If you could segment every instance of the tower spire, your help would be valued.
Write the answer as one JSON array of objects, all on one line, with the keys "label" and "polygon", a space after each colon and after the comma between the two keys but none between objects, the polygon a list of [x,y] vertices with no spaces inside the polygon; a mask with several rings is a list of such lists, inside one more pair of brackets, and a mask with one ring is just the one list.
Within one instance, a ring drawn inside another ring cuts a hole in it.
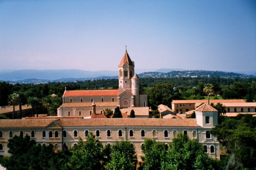
[{"label": "tower spire", "polygon": [[125,49],[127,52],[127,45],[125,45]]}]

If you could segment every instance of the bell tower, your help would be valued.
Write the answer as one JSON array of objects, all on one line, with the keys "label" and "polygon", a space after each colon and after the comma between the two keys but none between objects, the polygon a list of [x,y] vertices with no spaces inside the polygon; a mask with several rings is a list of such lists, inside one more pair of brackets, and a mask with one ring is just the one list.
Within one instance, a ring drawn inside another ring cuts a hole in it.
[{"label": "bell tower", "polygon": [[131,89],[131,79],[134,75],[134,62],[131,60],[127,51],[127,49],[126,48],[125,53],[123,57],[118,66],[119,80],[119,88]]}]

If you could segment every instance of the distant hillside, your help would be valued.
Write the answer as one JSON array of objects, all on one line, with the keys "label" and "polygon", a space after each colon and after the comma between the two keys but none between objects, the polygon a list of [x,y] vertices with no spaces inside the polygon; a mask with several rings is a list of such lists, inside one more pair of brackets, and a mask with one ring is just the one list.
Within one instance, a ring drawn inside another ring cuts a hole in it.
[{"label": "distant hillside", "polygon": [[13,81],[29,79],[42,79],[53,80],[65,78],[90,78],[102,76],[117,76],[117,71],[88,71],[72,69],[70,70],[26,70],[8,71],[0,72],[0,81]]},{"label": "distant hillside", "polygon": [[223,78],[236,78],[234,77],[243,78],[255,78],[256,76],[243,74],[235,73],[231,72],[215,71],[207,71],[197,70],[193,70],[191,71],[172,71],[167,73],[155,72],[147,72],[139,74],[139,77],[142,78],[150,77],[155,78],[164,78],[181,77],[195,77],[193,78],[200,77],[215,77],[217,76]]},{"label": "distant hillside", "polygon": [[[78,70],[53,70],[51,75],[51,70],[41,71],[37,70],[31,71],[25,70],[21,71],[17,71],[8,74],[12,77],[7,78],[8,73],[3,80],[3,78],[1,74],[5,74],[0,72],[0,81],[5,81],[14,84],[44,84],[50,82],[73,82],[89,80],[108,79],[117,79],[118,77],[116,71],[96,71],[94,72]],[[159,78],[190,77],[194,78],[199,77],[215,77],[217,76],[221,78],[235,78],[235,77],[244,79],[249,78],[256,78],[256,76],[252,75],[243,74],[230,72],[216,71],[209,71],[195,70],[190,71],[172,71],[167,73],[161,72],[144,72],[137,75],[141,78]],[[26,72],[30,74],[25,74]]]}]

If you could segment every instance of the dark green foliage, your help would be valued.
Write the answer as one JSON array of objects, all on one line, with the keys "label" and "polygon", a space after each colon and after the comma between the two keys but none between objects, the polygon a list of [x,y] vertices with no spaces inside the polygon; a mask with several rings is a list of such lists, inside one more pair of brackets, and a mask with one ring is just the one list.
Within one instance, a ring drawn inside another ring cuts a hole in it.
[{"label": "dark green foliage", "polygon": [[102,143],[97,140],[94,135],[90,132],[85,143],[80,137],[78,144],[71,148],[70,152],[72,153],[72,156],[71,156],[67,165],[70,169],[76,169],[76,170],[85,168],[93,170],[97,170],[101,168],[101,164],[100,161],[104,159],[103,158],[102,151],[103,147]]},{"label": "dark green foliage", "polygon": [[155,84],[152,88],[148,89],[147,93],[148,93],[149,100],[150,106],[151,104],[152,109],[156,109],[158,105],[162,104],[166,105],[170,107],[171,103],[171,102],[173,99],[177,99],[175,95],[174,86],[173,84],[169,83],[167,84]]},{"label": "dark green foliage", "polygon": [[104,110],[104,115],[108,118],[109,118],[113,115],[113,111],[111,109],[107,108],[105,109]]},{"label": "dark green foliage", "polygon": [[135,118],[135,113],[133,109],[132,109],[130,113],[130,118]]},{"label": "dark green foliage", "polygon": [[53,97],[49,96],[45,97],[42,100],[42,104],[47,110],[49,115],[52,116],[56,116],[57,114],[57,109],[62,103],[62,98],[57,96]]},{"label": "dark green foliage", "polygon": [[9,119],[9,118],[2,114],[0,114],[0,119]]},{"label": "dark green foliage", "polygon": [[114,113],[113,117],[111,118],[122,118],[122,114],[119,107],[116,107]]},{"label": "dark green foliage", "polygon": [[62,152],[54,153],[53,146],[51,145],[36,145],[36,141],[29,139],[31,138],[27,135],[23,138],[18,136],[14,136],[11,140],[10,138],[8,145],[9,150],[8,152],[12,155],[9,157],[7,157],[2,160],[2,165],[8,169],[13,170],[20,169],[18,170],[36,169],[40,170],[45,169],[61,169],[63,168],[65,164],[63,163],[67,162],[69,154],[66,152]]},{"label": "dark green foliage", "polygon": [[116,142],[111,148],[110,160],[107,164],[106,167],[106,169],[111,170],[132,170],[135,168],[136,160],[136,156],[134,144],[128,141],[116,141]]},{"label": "dark green foliage", "polygon": [[253,115],[238,115],[237,120],[229,118],[225,118],[223,122],[222,123],[215,126],[210,132],[212,134],[216,136],[222,145],[227,147],[228,152],[233,154],[235,155],[231,158],[236,162],[240,162],[241,164],[244,168],[255,168],[256,156],[256,145],[255,147],[256,139],[256,119],[251,116]]},{"label": "dark green foliage", "polygon": [[145,161],[143,169],[150,170],[162,170],[183,169],[191,170],[196,169],[220,169],[219,161],[209,158],[207,154],[205,154],[203,150],[202,145],[197,142],[197,140],[190,140],[187,135],[178,134],[178,137],[173,139],[173,141],[168,147],[164,144],[151,139],[146,139],[142,148],[145,155],[144,160]]},{"label": "dark green foliage", "polygon": [[158,110],[157,109],[152,112],[152,117],[155,118],[159,118],[160,116],[160,114]]}]

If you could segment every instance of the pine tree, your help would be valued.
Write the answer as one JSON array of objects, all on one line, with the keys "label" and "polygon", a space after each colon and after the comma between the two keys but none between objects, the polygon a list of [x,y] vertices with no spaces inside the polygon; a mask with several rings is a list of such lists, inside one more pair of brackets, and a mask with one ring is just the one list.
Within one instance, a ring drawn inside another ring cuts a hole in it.
[{"label": "pine tree", "polygon": [[130,118],[135,118],[135,113],[133,109],[132,109],[130,113]]},{"label": "pine tree", "polygon": [[113,117],[114,118],[122,118],[122,115],[119,107],[116,107],[115,110]]}]

